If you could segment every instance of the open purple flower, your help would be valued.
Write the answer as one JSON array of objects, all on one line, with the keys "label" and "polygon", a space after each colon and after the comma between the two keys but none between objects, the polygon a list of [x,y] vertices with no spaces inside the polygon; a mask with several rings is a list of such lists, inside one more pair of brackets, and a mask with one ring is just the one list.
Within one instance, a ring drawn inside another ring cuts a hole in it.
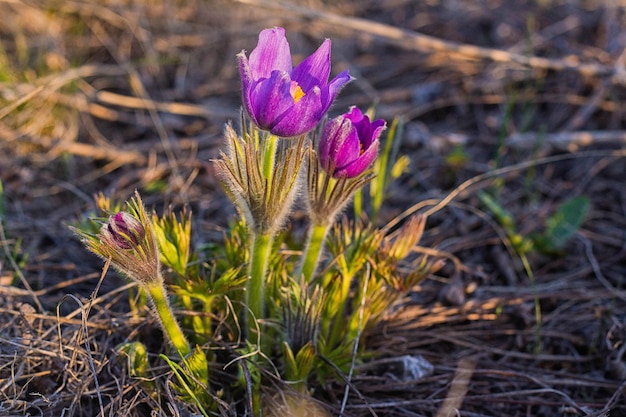
[{"label": "open purple flower", "polygon": [[352,178],[362,174],[371,164],[375,159],[378,153],[379,136],[387,124],[381,118],[373,122],[356,107],[352,107],[350,111],[327,122],[322,131],[319,144],[319,157],[323,168],[335,178],[343,177]]},{"label": "open purple flower", "polygon": [[306,133],[314,128],[328,110],[341,88],[352,79],[346,70],[328,82],[331,64],[330,59],[331,44],[328,39],[311,55],[293,69],[290,48],[283,28],[277,27],[261,31],[257,46],[247,59],[244,51],[238,54],[239,68],[242,81],[242,91],[244,108],[257,126],[280,137],[293,137]]}]

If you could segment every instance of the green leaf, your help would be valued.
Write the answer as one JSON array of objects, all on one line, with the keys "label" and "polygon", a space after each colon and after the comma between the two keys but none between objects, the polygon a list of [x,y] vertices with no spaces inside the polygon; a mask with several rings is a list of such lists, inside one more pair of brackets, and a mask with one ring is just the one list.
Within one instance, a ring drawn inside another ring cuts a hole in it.
[{"label": "green leaf", "polygon": [[307,379],[312,370],[315,363],[315,347],[312,341],[310,341],[302,347],[300,349],[295,356],[287,341],[283,341],[282,345],[283,349],[283,353],[286,379],[291,383],[298,383],[305,387]]},{"label": "green leaf", "polygon": [[184,359],[184,364],[188,371],[194,378],[198,382],[202,384],[206,388],[208,385],[209,379],[208,362],[205,353],[197,345],[195,349],[189,356]]},{"label": "green leaf", "polygon": [[148,357],[145,346],[139,342],[126,342],[128,343],[123,343],[117,346],[117,351],[123,354],[128,358],[129,370],[130,375],[136,377],[147,377]]},{"label": "green leaf", "polygon": [[[176,390],[183,401],[195,403],[201,413],[205,417],[209,417],[209,413],[204,407],[210,406],[212,399],[209,393],[208,385],[200,384],[195,375],[191,374],[188,368],[189,364],[187,360],[185,369],[164,355],[159,355],[169,366],[176,377],[176,381],[171,381],[172,385]],[[198,351],[203,355],[198,346],[195,352],[190,356],[195,357],[190,359],[198,364],[203,361],[196,356]],[[206,356],[204,360],[206,363]]]},{"label": "green leaf", "polygon": [[170,267],[181,276],[185,275],[190,258],[191,226],[191,221],[192,213],[185,208],[181,212],[179,221],[171,209],[171,207],[161,218],[155,214],[152,216],[154,229],[161,253],[161,261],[166,265]]},{"label": "green leaf", "polygon": [[565,201],[551,217],[546,221],[546,230],[544,236],[547,245],[552,249],[561,249],[570,238],[578,231],[584,220],[589,209],[590,201],[588,197],[582,196],[578,196]]}]

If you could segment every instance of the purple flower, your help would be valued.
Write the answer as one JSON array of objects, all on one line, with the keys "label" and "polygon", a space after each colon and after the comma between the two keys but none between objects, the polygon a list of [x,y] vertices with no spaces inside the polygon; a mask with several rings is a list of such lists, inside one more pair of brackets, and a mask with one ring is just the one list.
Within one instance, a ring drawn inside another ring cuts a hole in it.
[{"label": "purple flower", "polygon": [[319,157],[323,168],[335,178],[343,177],[352,178],[362,174],[376,158],[378,151],[379,137],[386,125],[385,121],[380,119],[373,122],[356,107],[352,107],[350,111],[327,122],[322,131],[319,144]]},{"label": "purple flower", "polygon": [[118,212],[110,217],[108,222],[104,224],[101,229],[101,237],[109,243],[121,249],[130,249],[138,247],[145,237],[145,229],[139,220],[138,220],[130,214],[125,212]]},{"label": "purple flower", "polygon": [[331,64],[330,59],[331,45],[328,39],[311,55],[293,69],[290,48],[283,28],[276,27],[261,31],[257,45],[248,59],[243,51],[237,55],[242,83],[243,104],[247,112],[257,126],[280,137],[293,137],[306,133],[314,128],[328,110],[341,88],[352,79],[347,70],[336,76],[332,81],[328,82]]}]

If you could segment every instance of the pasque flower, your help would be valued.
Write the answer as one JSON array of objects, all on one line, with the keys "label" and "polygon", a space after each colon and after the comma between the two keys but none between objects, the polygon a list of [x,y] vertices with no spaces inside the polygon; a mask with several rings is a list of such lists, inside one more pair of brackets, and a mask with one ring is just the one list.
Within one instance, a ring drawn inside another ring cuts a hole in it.
[{"label": "pasque flower", "polygon": [[103,222],[97,235],[90,235],[77,230],[76,231],[90,250],[104,259],[110,259],[113,266],[123,274],[143,285],[155,284],[160,285],[163,281],[160,269],[159,250],[152,224],[137,194],[133,200],[127,204],[129,211],[120,211],[110,216],[107,221]]},{"label": "pasque flower", "polygon": [[331,64],[330,60],[331,44],[328,39],[310,56],[293,68],[289,45],[283,28],[276,27],[261,31],[257,45],[248,58],[243,51],[237,55],[242,83],[243,104],[246,111],[258,127],[280,137],[294,137],[308,132],[316,126],[328,110],[341,88],[352,79],[346,70],[328,82]]},{"label": "pasque flower", "polygon": [[357,107],[352,107],[350,111],[327,122],[322,130],[319,145],[319,156],[322,167],[335,178],[352,178],[358,176],[364,172],[376,158],[378,151],[379,137],[385,126],[385,121],[381,119],[371,122],[368,116],[363,114]]},{"label": "pasque flower", "polygon": [[152,220],[143,205],[140,195],[136,192],[134,197],[126,205],[126,211],[120,211],[112,215],[102,223],[99,233],[94,235],[78,229],[73,229],[79,236],[88,249],[105,260],[110,261],[112,266],[124,275],[138,283],[149,295],[162,327],[171,342],[181,357],[185,357],[192,352],[191,348],[173,314],[168,301],[163,277],[161,271],[160,254]]}]

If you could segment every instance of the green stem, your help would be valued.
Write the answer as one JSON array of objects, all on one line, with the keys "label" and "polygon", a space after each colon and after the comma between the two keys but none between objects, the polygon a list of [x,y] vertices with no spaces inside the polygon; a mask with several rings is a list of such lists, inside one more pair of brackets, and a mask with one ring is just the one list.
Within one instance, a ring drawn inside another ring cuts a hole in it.
[{"label": "green stem", "polygon": [[146,283],[146,289],[151,298],[163,329],[169,338],[172,344],[180,356],[183,358],[191,353],[191,348],[173,314],[168,302],[164,287],[161,283]]},{"label": "green stem", "polygon": [[296,276],[297,277],[303,276],[305,285],[306,284],[310,283],[318,265],[324,244],[325,239],[329,228],[327,224],[315,224],[309,229],[308,240],[305,251],[303,256],[302,263]]},{"label": "green stem", "polygon": [[267,181],[268,187],[272,182],[273,173],[274,171],[275,157],[279,139],[273,135],[269,135],[263,139],[263,143],[260,145],[264,147],[262,165],[263,173],[264,177]]},{"label": "green stem", "polygon": [[250,312],[248,319],[248,339],[251,340],[251,336],[257,332],[255,320],[264,319],[265,289],[265,281],[267,266],[273,239],[273,233],[266,232],[257,234],[253,237],[250,262],[249,267],[249,276],[246,294],[246,303]]}]

